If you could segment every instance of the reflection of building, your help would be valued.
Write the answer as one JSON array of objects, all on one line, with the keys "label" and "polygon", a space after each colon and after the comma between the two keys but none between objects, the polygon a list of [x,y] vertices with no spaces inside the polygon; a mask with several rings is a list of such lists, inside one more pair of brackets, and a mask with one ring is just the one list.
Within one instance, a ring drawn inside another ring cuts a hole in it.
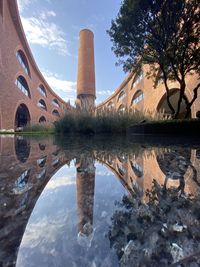
[{"label": "reflection of building", "polygon": [[168,175],[166,186],[173,186],[178,188],[180,184],[180,179],[176,179],[179,173],[184,179],[185,192],[196,194],[199,190],[200,182],[197,177],[200,177],[200,149],[180,148],[173,147],[165,148],[134,149],[123,152],[119,152],[115,150],[109,151],[95,148],[96,150],[87,147],[87,152],[80,154],[80,150],[72,149],[69,145],[69,150],[63,151],[53,144],[52,139],[37,140],[14,137],[0,138],[0,172],[1,176],[0,183],[0,246],[1,248],[0,255],[4,262],[0,264],[4,266],[11,266],[15,259],[15,253],[18,248],[29,217],[40,194],[51,177],[60,167],[76,158],[77,178],[77,198],[78,220],[78,238],[79,244],[83,244],[89,246],[93,237],[93,217],[95,182],[95,173],[94,160],[100,161],[113,172],[130,194],[136,191],[140,194],[151,188],[153,179],[156,179],[160,184],[164,184]]},{"label": "reflection of building", "polygon": [[53,145],[53,140],[46,138],[38,143],[38,140],[26,139],[22,137],[7,137],[0,137],[0,190],[0,245],[1,249],[0,256],[0,266],[15,266],[15,261],[16,253],[20,244],[24,231],[30,215],[40,194],[50,179],[61,166],[70,162],[71,158],[64,154],[57,146]]},{"label": "reflection of building", "polygon": [[77,188],[77,199],[78,217],[79,239],[82,237],[90,237],[93,231],[93,211],[94,201],[95,179],[95,175],[94,158],[91,153],[91,155],[82,155],[78,158],[77,159],[76,165],[77,169],[77,182],[76,180]]},{"label": "reflection of building", "polygon": [[188,193],[196,194],[199,190],[200,181],[196,180],[200,173],[198,156],[195,156],[198,151],[188,148],[159,148],[153,148],[149,150],[142,150],[127,154],[126,153],[119,155],[103,152],[96,153],[96,159],[105,165],[113,172],[130,194],[136,191],[140,194],[145,193],[146,190],[152,188],[152,184],[154,179],[159,183],[168,187],[173,186]]}]

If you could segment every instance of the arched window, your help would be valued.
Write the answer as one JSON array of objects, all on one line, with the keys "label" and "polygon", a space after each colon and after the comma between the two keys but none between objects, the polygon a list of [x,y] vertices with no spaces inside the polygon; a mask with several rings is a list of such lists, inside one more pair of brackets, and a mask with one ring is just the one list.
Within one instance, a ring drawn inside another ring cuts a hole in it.
[{"label": "arched window", "polygon": [[122,101],[126,96],[125,92],[123,91],[121,91],[118,97],[118,101]]},{"label": "arched window", "polygon": [[18,137],[16,137],[15,140],[15,148],[16,156],[17,158],[20,162],[25,163],[29,157],[30,153],[30,147],[31,149],[30,141],[29,139]]},{"label": "arched window", "polygon": [[121,113],[123,113],[125,110],[125,106],[124,105],[120,105],[119,109],[118,107],[118,112]]},{"label": "arched window", "polygon": [[44,168],[40,173],[36,175],[36,178],[40,180],[40,179],[44,179],[44,178],[46,174],[46,170]]},{"label": "arched window", "polygon": [[44,151],[46,147],[46,144],[43,144],[39,143],[39,147],[41,151]]},{"label": "arched window", "polygon": [[30,76],[30,70],[28,64],[28,62],[24,53],[22,50],[18,50],[16,53],[16,56],[20,64],[24,70],[26,74]]},{"label": "arched window", "polygon": [[38,105],[37,103],[38,107],[39,107],[45,110],[47,110],[46,104],[44,100],[42,98],[40,101],[39,99]]},{"label": "arched window", "polygon": [[53,105],[57,107],[61,107],[60,106],[57,99],[54,99],[52,102]]},{"label": "arched window", "polygon": [[144,99],[144,94],[142,90],[138,90],[133,97],[131,103],[131,105],[135,105]]},{"label": "arched window", "polygon": [[38,88],[39,91],[42,96],[47,97],[46,91],[43,85],[40,85]]},{"label": "arched window", "polygon": [[44,156],[44,157],[37,160],[37,165],[42,168],[43,166],[44,168],[47,158],[47,156]]},{"label": "arched window", "polygon": [[144,72],[142,71],[140,75],[135,77],[134,79],[135,79],[134,83],[133,83],[132,87],[136,86],[144,77]]},{"label": "arched window", "polygon": [[24,77],[23,76],[19,76],[16,81],[15,83],[20,90],[27,96],[30,98],[30,91],[27,83]]},{"label": "arched window", "polygon": [[46,118],[43,116],[41,116],[39,120],[39,123],[45,123],[46,122]]},{"label": "arched window", "polygon": [[122,177],[123,176],[124,176],[126,172],[126,170],[121,164],[121,167],[118,163],[117,165],[118,171]]},{"label": "arched window", "polygon": [[29,169],[25,171],[17,178],[17,180],[15,182],[15,187],[13,189],[13,193],[16,194],[21,194],[24,190],[28,190],[28,187],[30,190],[31,186],[32,185],[28,184],[28,180],[30,175],[30,169]]},{"label": "arched window", "polygon": [[143,176],[143,169],[138,163],[130,161],[132,162],[130,162],[131,164],[132,169],[136,176],[140,178],[141,177]]},{"label": "arched window", "polygon": [[113,102],[111,101],[108,103],[108,107],[107,105],[108,110],[112,110],[114,106]]},{"label": "arched window", "polygon": [[60,115],[58,111],[57,110],[53,110],[52,114],[57,117],[60,117]]}]

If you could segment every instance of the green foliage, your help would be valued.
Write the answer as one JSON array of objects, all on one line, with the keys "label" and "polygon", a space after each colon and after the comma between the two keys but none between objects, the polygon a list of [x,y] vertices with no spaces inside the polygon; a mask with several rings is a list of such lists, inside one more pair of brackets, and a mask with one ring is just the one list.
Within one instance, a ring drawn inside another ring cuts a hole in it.
[{"label": "green foliage", "polygon": [[35,133],[50,134],[55,132],[54,126],[51,126],[51,127],[44,124],[37,124],[30,126],[26,126],[23,130],[23,132],[28,133]]},{"label": "green foliage", "polygon": [[55,122],[55,131],[58,133],[81,133],[86,134],[109,133],[125,133],[128,127],[137,123],[144,120],[144,115],[138,113],[136,114],[131,112],[127,112],[121,113],[105,111],[105,112],[98,113],[95,115],[86,112],[80,113],[75,111],[71,111],[58,121]]},{"label": "green foliage", "polygon": [[143,64],[150,64],[150,69],[147,75],[153,78],[156,86],[159,80],[163,80],[167,92],[168,104],[173,114],[175,112],[169,100],[169,80],[177,81],[180,86],[180,95],[176,113],[177,118],[182,100],[186,102],[188,116],[192,105],[197,97],[197,92],[200,86],[200,83],[193,89],[194,93],[192,99],[189,103],[185,95],[186,85],[185,79],[187,74],[196,72],[200,75],[200,49],[199,45],[200,27],[200,22],[199,1],[197,0],[143,0],[124,0],[119,11],[117,18],[112,21],[111,27],[108,32],[114,45],[112,48],[116,56],[120,58],[118,64],[122,64],[125,71],[133,70],[140,74]]}]

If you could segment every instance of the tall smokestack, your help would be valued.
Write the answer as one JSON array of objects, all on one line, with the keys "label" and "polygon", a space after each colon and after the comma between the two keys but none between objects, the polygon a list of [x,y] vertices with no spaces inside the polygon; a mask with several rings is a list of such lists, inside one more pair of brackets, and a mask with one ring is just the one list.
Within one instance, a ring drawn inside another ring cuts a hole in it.
[{"label": "tall smokestack", "polygon": [[95,106],[96,91],[95,86],[95,75],[94,54],[94,37],[93,32],[87,29],[80,30],[79,39],[78,63],[77,91],[77,98],[76,103],[77,107],[81,110],[89,111],[93,111]]}]

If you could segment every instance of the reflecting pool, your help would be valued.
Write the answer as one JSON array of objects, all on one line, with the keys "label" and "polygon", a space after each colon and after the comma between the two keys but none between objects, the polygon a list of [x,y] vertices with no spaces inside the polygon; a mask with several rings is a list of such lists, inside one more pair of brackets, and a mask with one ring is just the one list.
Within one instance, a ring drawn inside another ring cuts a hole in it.
[{"label": "reflecting pool", "polygon": [[0,136],[0,266],[15,266],[19,267],[36,266],[102,267],[119,266],[200,266],[200,142],[196,140],[169,140],[161,138],[159,142],[153,138],[147,137],[133,137],[129,138],[109,137],[86,137],[82,138],[68,137],[63,138],[46,137]]}]

